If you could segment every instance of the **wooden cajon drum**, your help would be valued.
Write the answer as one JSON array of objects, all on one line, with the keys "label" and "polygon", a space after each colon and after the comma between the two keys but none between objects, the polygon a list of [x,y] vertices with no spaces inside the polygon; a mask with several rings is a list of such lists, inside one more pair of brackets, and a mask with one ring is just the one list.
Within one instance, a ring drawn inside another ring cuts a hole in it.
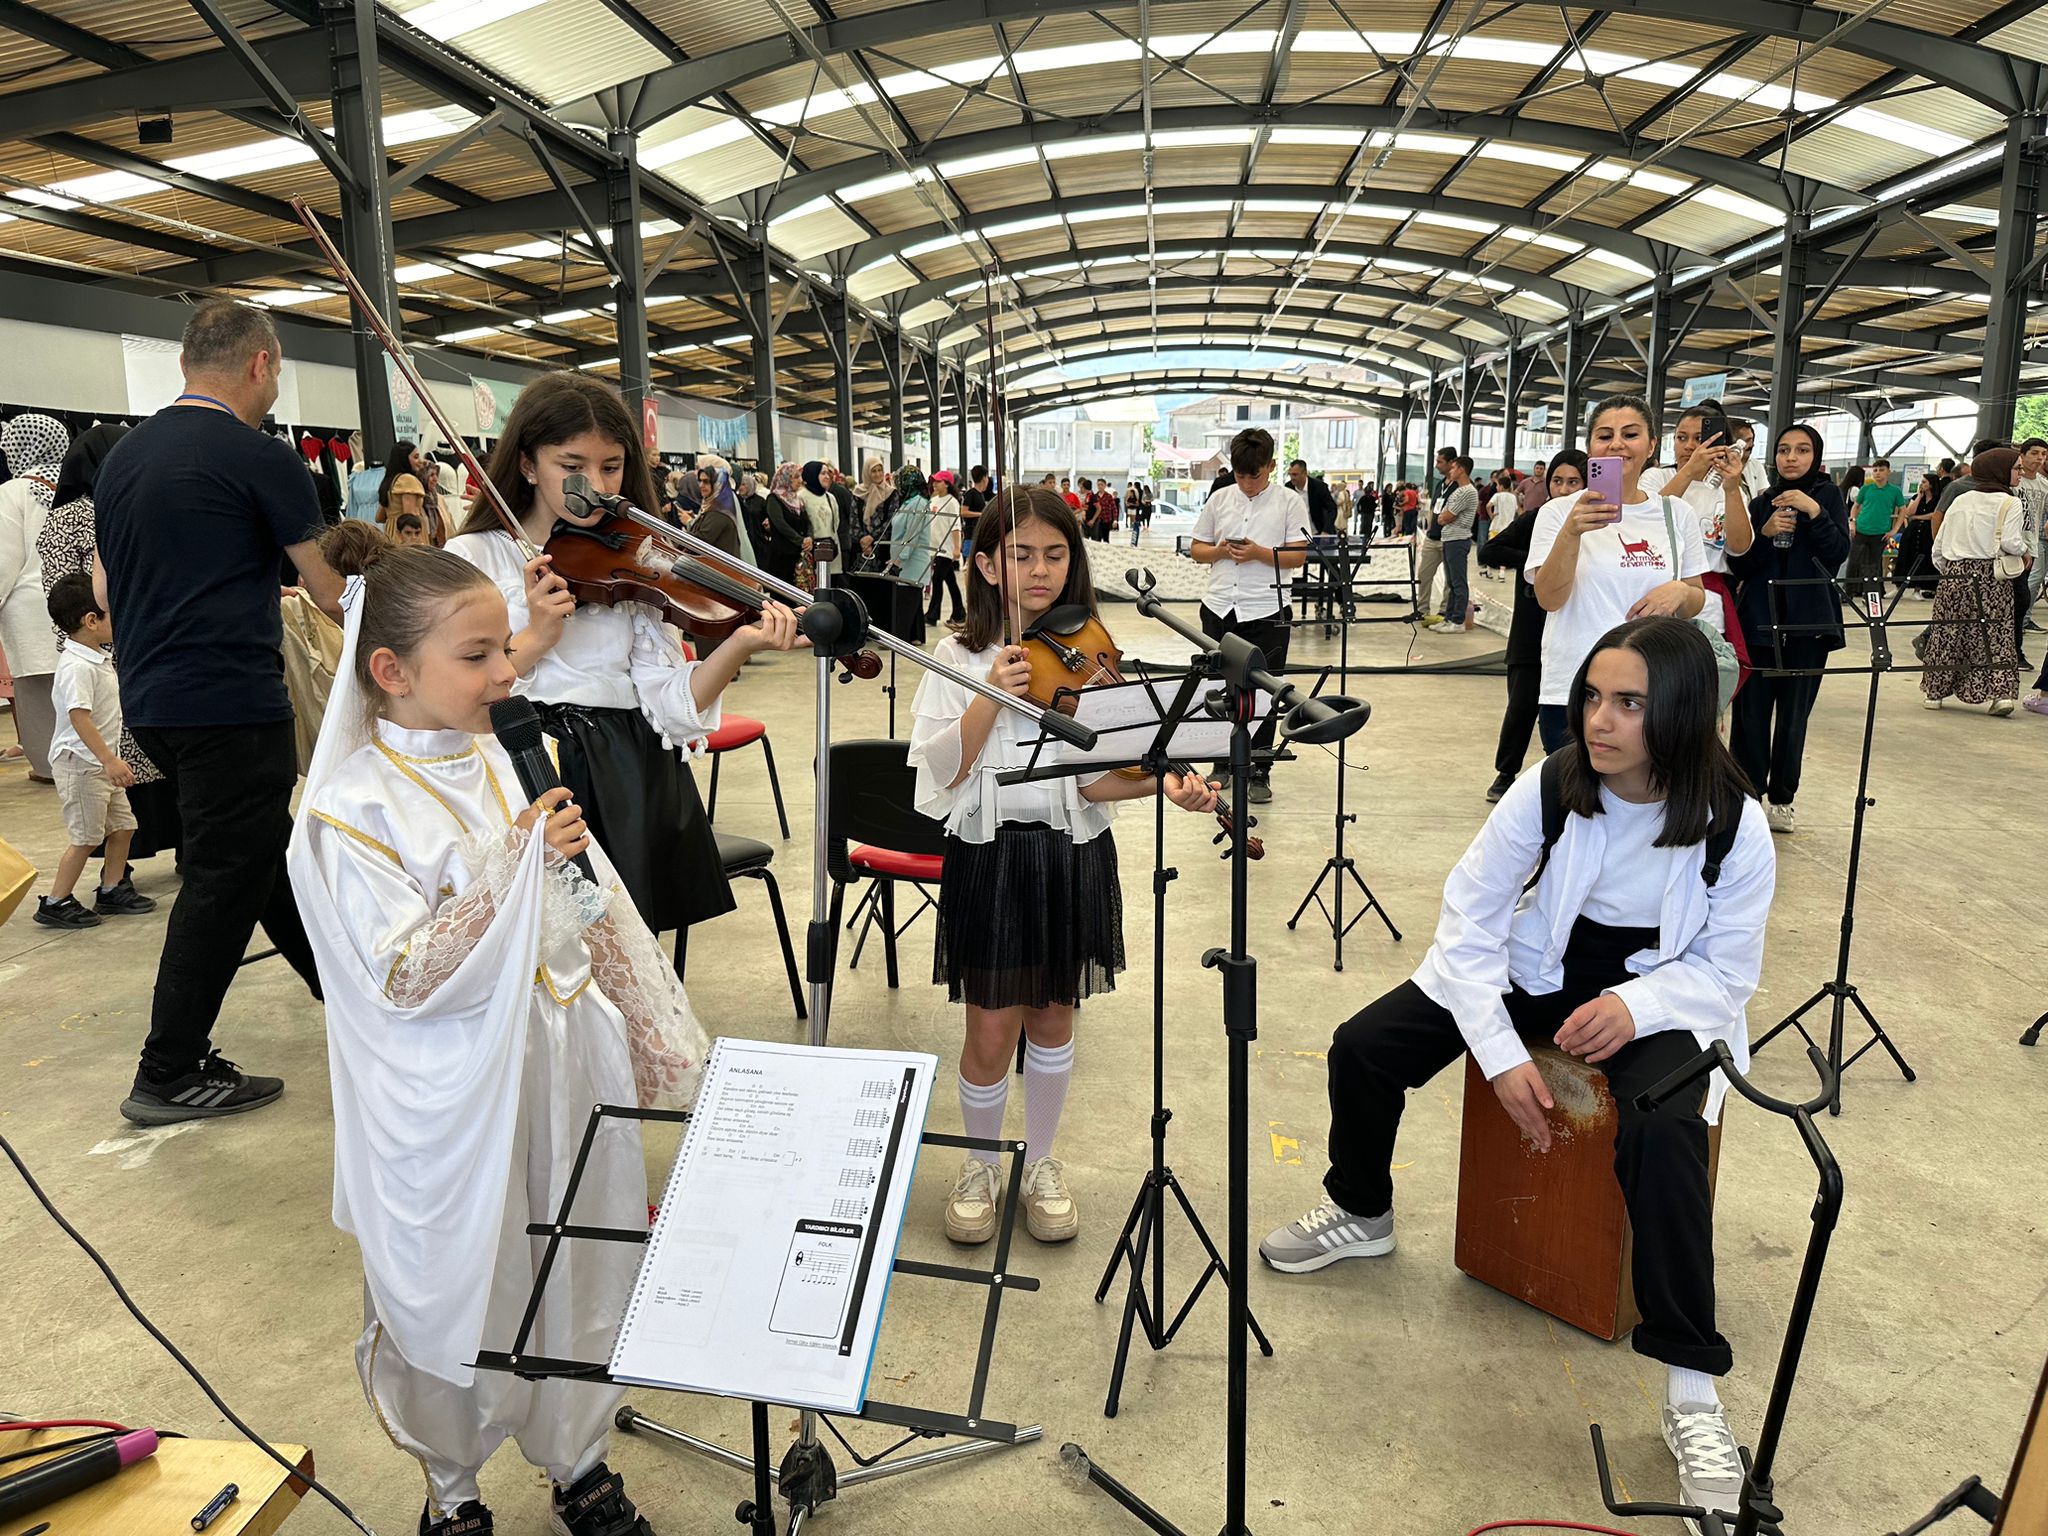
[{"label": "wooden cajon drum", "polygon": [[[1534,1046],[1531,1054],[1554,1099],[1552,1148],[1545,1154],[1526,1142],[1471,1057],[1467,1056],[1454,1261],[1460,1271],[1604,1340],[1620,1338],[1639,1322],[1632,1281],[1632,1233],[1613,1165],[1618,1110],[1602,1071],[1550,1047]],[[1709,1188],[1717,1175],[1721,1126],[1709,1127]]]}]

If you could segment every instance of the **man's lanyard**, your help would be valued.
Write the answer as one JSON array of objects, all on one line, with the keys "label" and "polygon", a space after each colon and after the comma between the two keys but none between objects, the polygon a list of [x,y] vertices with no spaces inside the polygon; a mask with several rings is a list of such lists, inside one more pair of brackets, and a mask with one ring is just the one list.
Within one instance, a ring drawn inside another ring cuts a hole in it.
[{"label": "man's lanyard", "polygon": [[172,402],[173,406],[186,401],[196,401],[218,409],[232,416],[235,415],[234,409],[222,401],[210,396],[186,391]]}]

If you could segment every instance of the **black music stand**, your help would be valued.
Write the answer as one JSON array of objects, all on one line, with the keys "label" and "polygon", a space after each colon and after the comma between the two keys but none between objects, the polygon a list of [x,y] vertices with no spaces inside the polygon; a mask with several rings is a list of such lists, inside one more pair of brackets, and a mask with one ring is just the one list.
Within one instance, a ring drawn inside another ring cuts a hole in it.
[{"label": "black music stand", "polygon": [[[796,1536],[804,1520],[844,1487],[1041,1439],[1042,1426],[1022,1426],[984,1418],[982,1410],[1002,1298],[1006,1291],[1037,1291],[1039,1280],[1007,1271],[1022,1178],[1025,1144],[924,1131],[922,1145],[1010,1153],[1011,1161],[992,1268],[988,1271],[896,1258],[892,1272],[984,1287],[987,1293],[974,1375],[964,1414],[866,1400],[855,1419],[908,1431],[901,1440],[873,1456],[862,1457],[833,1425],[831,1415],[812,1410],[857,1464],[842,1476],[822,1440],[800,1438],[785,1454],[770,1485],[767,1402],[751,1400],[752,1454],[746,1457],[653,1420],[624,1404],[614,1418],[619,1430],[650,1433],[707,1458],[752,1473],[755,1495],[735,1512],[753,1536],[777,1536],[772,1494],[779,1492],[791,1508],[786,1536]],[[528,1380],[559,1378],[599,1383],[616,1382],[605,1363],[526,1355],[525,1351],[557,1253],[565,1240],[646,1244],[648,1233],[632,1229],[578,1225],[572,1220],[574,1203],[597,1131],[606,1118],[683,1124],[692,1112],[600,1104],[593,1107],[554,1221],[527,1224],[527,1236],[547,1239],[520,1325],[509,1351],[479,1350],[474,1368],[504,1371]],[[959,1436],[959,1443],[899,1459],[894,1454],[916,1440]]]},{"label": "black music stand", "polygon": [[[1913,1070],[1848,977],[1866,810],[1876,803],[1867,793],[1879,687],[1884,673],[1896,670],[1885,625],[1907,590],[1902,584],[1888,608],[1879,585],[1869,578],[1836,579],[1816,564],[1821,576],[1772,583],[1768,591],[1774,621],[1780,618],[1778,603],[1782,586],[1817,586],[1857,599],[1850,611],[1858,614],[1869,640],[1871,654],[1868,668],[1818,668],[1820,676],[1837,672],[1868,675],[1868,688],[1836,967],[1833,977],[1757,1041],[1752,1052],[1759,1052],[1787,1029],[1796,1029],[1810,1047],[1816,1044],[1803,1017],[1823,1001],[1832,1003],[1826,1057],[1834,1086],[1828,1112],[1841,1113],[1840,1082],[1847,1068],[1875,1047],[1882,1046],[1907,1082],[1917,1080]],[[1853,1054],[1844,1056],[1846,1011],[1852,1005],[1872,1034]],[[1816,632],[1815,627],[1772,623],[1773,637]],[[1752,667],[1753,674],[1813,676],[1814,670]]]},{"label": "black music stand", "polygon": [[[1153,948],[1152,1159],[1098,1285],[1094,1301],[1103,1304],[1120,1266],[1128,1265],[1129,1273],[1117,1345],[1104,1408],[1105,1417],[1117,1416],[1134,1328],[1142,1324],[1144,1340],[1155,1353],[1171,1343],[1213,1277],[1230,1287],[1230,1270],[1166,1158],[1167,1128],[1173,1113],[1164,1103],[1164,1031],[1166,892],[1179,873],[1165,864],[1164,834],[1166,797],[1162,777],[1176,762],[1168,750],[1174,732],[1207,710],[1199,696],[1204,682],[1222,677],[1218,656],[1202,652],[1193,658],[1170,702],[1162,706],[1155,678],[1141,678],[1155,716],[1146,747],[1123,761],[1037,766],[1046,742],[1037,743],[1025,768],[999,773],[998,783],[1010,784],[1109,771],[1122,767],[1142,767],[1155,778],[1154,805]],[[1169,1321],[1165,1273],[1165,1227],[1170,1193],[1206,1255],[1205,1265]],[[1263,1356],[1273,1355],[1271,1344],[1247,1308],[1246,1322]]]}]

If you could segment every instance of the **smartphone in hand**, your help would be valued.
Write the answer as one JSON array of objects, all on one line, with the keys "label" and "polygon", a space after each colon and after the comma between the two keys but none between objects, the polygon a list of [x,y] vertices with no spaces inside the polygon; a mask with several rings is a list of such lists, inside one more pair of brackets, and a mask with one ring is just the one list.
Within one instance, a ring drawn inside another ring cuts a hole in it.
[{"label": "smartphone in hand", "polygon": [[1618,456],[1592,457],[1588,462],[1587,488],[1618,509],[1609,520],[1618,522],[1623,498],[1622,481],[1622,461]]}]

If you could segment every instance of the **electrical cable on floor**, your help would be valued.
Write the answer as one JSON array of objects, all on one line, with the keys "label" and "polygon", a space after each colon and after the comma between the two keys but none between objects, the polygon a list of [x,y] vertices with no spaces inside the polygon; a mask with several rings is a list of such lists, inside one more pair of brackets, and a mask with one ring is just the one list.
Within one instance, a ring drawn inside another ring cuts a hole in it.
[{"label": "electrical cable on floor", "polygon": [[[55,1206],[6,1137],[0,1134],[0,1148],[46,1213],[94,1264],[129,1314],[171,1357],[235,1429],[294,1478],[316,1492],[365,1536],[377,1536],[337,1494],[274,1448],[229,1407],[206,1378],[135,1303],[104,1258]],[[13,1420],[0,1428],[30,1428],[31,1424]],[[107,1427],[103,1421],[83,1421]]]},{"label": "electrical cable on floor", "polygon": [[1510,1519],[1487,1523],[1474,1528],[1467,1536],[1482,1536],[1486,1533],[1505,1530],[1545,1529],[1592,1533],[1596,1536],[1641,1536],[1641,1533],[1624,1531],[1617,1528],[1562,1520],[1540,1519]]}]

